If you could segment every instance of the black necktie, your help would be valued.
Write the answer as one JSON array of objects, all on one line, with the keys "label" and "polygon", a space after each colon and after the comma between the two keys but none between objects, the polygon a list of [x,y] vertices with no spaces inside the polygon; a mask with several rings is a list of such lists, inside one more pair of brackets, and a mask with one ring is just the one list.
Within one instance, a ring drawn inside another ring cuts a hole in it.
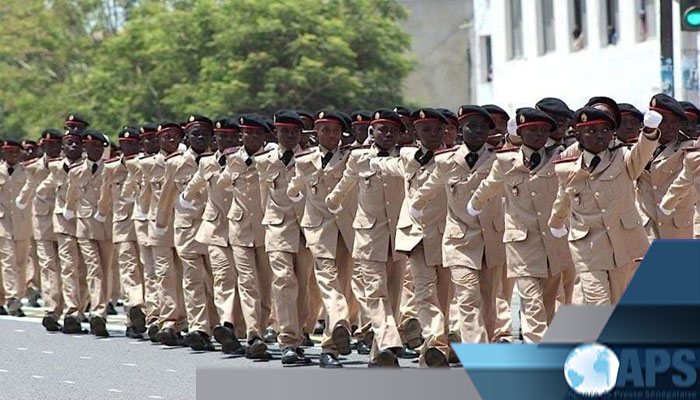
[{"label": "black necktie", "polygon": [[286,150],[282,155],[280,158],[280,159],[284,164],[286,167],[294,156],[294,152],[291,150]]},{"label": "black necktie", "polygon": [[378,157],[386,157],[390,155],[390,153],[388,151],[384,150],[380,150],[377,154]]},{"label": "black necktie", "polygon": [[67,164],[64,163],[63,166],[63,170],[67,173],[69,172],[70,168]]},{"label": "black necktie", "polygon": [[333,152],[328,152],[323,156],[322,161],[322,169],[326,169],[325,168],[332,158],[333,156]]},{"label": "black necktie", "polygon": [[421,166],[423,166],[427,164],[432,159],[434,154],[433,151],[429,150],[420,158],[419,162]]},{"label": "black necktie", "polygon": [[245,161],[246,166],[250,166],[251,165],[253,161],[252,162],[252,158],[248,157]]},{"label": "black necktie", "polygon": [[96,173],[98,169],[98,165],[95,163],[94,163],[91,168],[92,175]]},{"label": "black necktie", "polygon": [[601,159],[598,155],[595,155],[592,159],[588,167],[588,172],[591,173],[593,172],[598,165],[600,163]]},{"label": "black necktie", "polygon": [[647,164],[645,167],[645,171],[649,171],[653,162],[658,156],[659,154],[665,150],[666,146],[664,145],[659,145],[655,150],[651,159]]},{"label": "black necktie", "polygon": [[465,156],[465,159],[470,168],[473,168],[476,163],[478,160],[478,153],[470,152]]},{"label": "black necktie", "polygon": [[219,165],[223,167],[225,165],[226,161],[226,157],[225,155],[221,155],[218,160]]},{"label": "black necktie", "polygon": [[14,170],[14,168],[10,166],[8,168],[8,174],[11,175],[13,174]]},{"label": "black necktie", "polygon": [[533,170],[540,164],[541,160],[541,156],[539,153],[535,152],[531,155],[529,162],[528,168],[532,171]]}]

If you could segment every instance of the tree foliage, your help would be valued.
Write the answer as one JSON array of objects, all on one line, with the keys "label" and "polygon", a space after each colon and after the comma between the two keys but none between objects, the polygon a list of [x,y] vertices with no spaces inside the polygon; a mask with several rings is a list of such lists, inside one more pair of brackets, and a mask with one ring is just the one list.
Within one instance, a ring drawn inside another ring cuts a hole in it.
[{"label": "tree foliage", "polygon": [[123,124],[183,118],[193,112],[214,116],[245,112],[271,113],[280,108],[304,108],[312,111],[324,107],[348,110],[394,105],[402,100],[401,82],[414,64],[408,52],[409,38],[398,25],[407,13],[397,0],[84,0],[54,0],[50,1],[7,1],[0,4],[0,43],[0,122],[6,134],[35,136],[39,129],[58,125],[68,111],[84,113],[94,126],[112,135]]}]

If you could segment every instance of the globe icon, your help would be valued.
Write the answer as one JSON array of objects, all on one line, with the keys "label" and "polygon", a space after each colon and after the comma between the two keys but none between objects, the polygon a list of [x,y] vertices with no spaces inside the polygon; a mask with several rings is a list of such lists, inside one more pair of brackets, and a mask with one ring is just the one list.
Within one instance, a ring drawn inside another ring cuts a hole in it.
[{"label": "globe icon", "polygon": [[602,395],[612,390],[616,383],[620,363],[615,353],[610,349],[603,345],[594,343],[579,346],[573,349],[569,354],[565,362],[564,373],[567,382],[570,388],[578,394],[587,396],[598,395]]}]

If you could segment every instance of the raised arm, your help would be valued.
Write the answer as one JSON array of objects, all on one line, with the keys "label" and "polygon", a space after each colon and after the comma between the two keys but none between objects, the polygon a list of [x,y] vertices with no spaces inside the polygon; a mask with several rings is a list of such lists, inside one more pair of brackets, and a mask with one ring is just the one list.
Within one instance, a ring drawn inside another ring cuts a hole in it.
[{"label": "raised arm", "polygon": [[482,181],[476,190],[468,204],[472,206],[475,211],[479,211],[483,210],[488,202],[495,197],[500,198],[504,191],[503,176],[503,168],[502,163],[498,158],[493,164],[487,178]]},{"label": "raised arm", "polygon": [[436,165],[428,179],[414,194],[410,200],[410,203],[413,208],[420,210],[424,208],[433,198],[437,197],[440,191],[445,191],[445,186],[446,176],[440,167],[440,165]]},{"label": "raised arm", "polygon": [[680,201],[690,195],[694,186],[695,178],[700,172],[700,152],[686,153],[683,164],[683,168],[663,197],[659,206],[662,210],[669,214],[674,210]]},{"label": "raised arm", "polygon": [[330,194],[326,197],[325,202],[327,207],[332,210],[338,209],[342,205],[343,201],[352,190],[360,179],[359,175],[361,168],[360,163],[368,161],[370,159],[365,157],[364,161],[357,156],[351,154],[346,165],[346,169],[344,171],[343,176],[333,189]]}]

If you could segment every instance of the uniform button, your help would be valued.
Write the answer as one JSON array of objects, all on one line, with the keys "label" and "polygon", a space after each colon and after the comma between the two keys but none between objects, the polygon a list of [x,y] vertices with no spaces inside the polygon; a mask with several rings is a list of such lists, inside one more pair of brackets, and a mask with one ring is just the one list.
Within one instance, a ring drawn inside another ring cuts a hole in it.
[{"label": "uniform button", "polygon": [[386,205],[389,205],[389,202],[387,200]]},{"label": "uniform button", "polygon": [[653,188],[655,190],[659,189],[658,188],[658,186],[654,185]]},{"label": "uniform button", "polygon": [[601,210],[602,213],[606,213],[608,211],[604,208],[602,209]]},{"label": "uniform button", "polygon": [[658,225],[661,226],[663,225],[663,222],[659,222]]},{"label": "uniform button", "polygon": [[542,213],[538,211],[537,214],[539,216],[541,216]]},{"label": "uniform button", "polygon": [[594,195],[595,197],[599,197],[600,196],[600,192],[595,192]]},{"label": "uniform button", "polygon": [[534,197],[536,196],[536,192],[532,191],[534,192],[531,192],[531,196]]},{"label": "uniform button", "polygon": [[386,187],[388,186],[387,183],[383,183],[383,186]]},{"label": "uniform button", "polygon": [[606,230],[609,231],[612,229],[608,226],[606,226]]},{"label": "uniform button", "polygon": [[543,231],[541,232],[543,236],[546,235],[546,232]]}]

